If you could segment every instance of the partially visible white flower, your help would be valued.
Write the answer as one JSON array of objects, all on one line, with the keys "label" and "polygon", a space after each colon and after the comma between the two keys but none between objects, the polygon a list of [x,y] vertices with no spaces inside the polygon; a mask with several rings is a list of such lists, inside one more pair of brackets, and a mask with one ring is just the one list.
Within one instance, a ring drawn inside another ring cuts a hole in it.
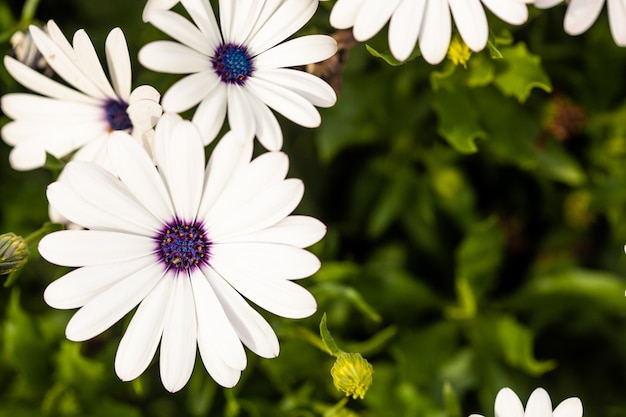
[{"label": "partially visible white flower", "polygon": [[160,369],[162,382],[169,391],[178,391],[186,384],[193,370],[197,348],[208,373],[222,386],[234,387],[247,363],[242,343],[259,356],[269,358],[279,354],[278,339],[269,324],[246,300],[283,318],[304,318],[316,312],[316,301],[308,291],[292,281],[308,277],[319,269],[320,261],[304,248],[318,242],[327,230],[321,222],[311,217],[291,214],[301,200],[305,188],[301,180],[286,177],[289,159],[283,152],[267,152],[252,160],[253,142],[236,137],[236,132],[228,133],[216,146],[206,167],[202,140],[196,126],[174,114],[166,113],[158,122],[154,144],[154,159],[126,133],[114,132],[107,146],[116,176],[93,163],[72,160],[64,169],[64,181],[51,184],[46,192],[50,202],[64,217],[90,230],[67,230],[49,234],[41,240],[38,252],[51,263],[78,268],[49,285],[44,294],[47,304],[60,309],[79,309],[67,325],[66,334],[69,340],[84,341],[99,335],[139,305],[119,345],[115,360],[115,371],[124,382],[136,378],[147,368],[160,344]]},{"label": "partially visible white flower", "polygon": [[488,24],[483,4],[500,19],[510,24],[520,25],[528,19],[527,5],[533,0],[352,0],[338,0],[331,11],[330,22],[335,28],[342,29],[352,27],[355,39],[362,42],[371,38],[376,34],[389,22],[388,42],[391,52],[396,59],[404,61],[411,55],[418,41],[421,54],[428,63],[437,64],[445,58],[451,38],[452,26],[451,14],[461,36],[470,49],[476,52],[485,48],[488,38]]},{"label": "partially visible white flower", "polygon": [[[547,392],[542,388],[535,389],[529,398],[525,409],[519,397],[509,388],[502,388],[496,396],[494,409],[495,417],[582,417],[583,413],[582,403],[578,397],[572,397],[562,401],[553,411],[551,400]],[[469,417],[484,417],[481,415],[473,414]]]},{"label": "partially visible white flower", "polygon": [[148,21],[148,17],[151,12],[157,10],[168,10],[175,6],[180,0],[148,0],[143,10],[142,17],[143,21],[146,22]]},{"label": "partially visible white flower", "polygon": [[337,43],[332,37],[324,35],[308,35],[284,41],[308,22],[317,9],[318,0],[219,0],[220,26],[218,24],[209,0],[182,0],[183,4],[194,23],[171,11],[153,11],[148,16],[148,21],[177,41],[157,41],[144,46],[139,53],[139,61],[149,69],[165,73],[190,74],[178,81],[164,94],[162,102],[165,111],[179,113],[198,105],[192,120],[199,127],[206,145],[218,135],[227,114],[231,130],[241,131],[243,137],[256,137],[267,150],[280,150],[283,138],[279,123],[270,108],[296,123],[306,127],[317,127],[321,122],[321,117],[316,107],[331,107],[336,101],[335,92],[328,84],[312,74],[290,68],[323,61],[336,53]]},{"label": "partially visible white flower", "polygon": [[53,80],[11,57],[5,56],[4,63],[7,70],[21,85],[38,94],[22,93],[13,93],[2,96],[1,101],[2,111],[13,120],[2,128],[2,138],[10,145],[14,146],[9,157],[12,168],[26,170],[40,167],[45,163],[46,151],[59,159],[75,153],[73,159],[96,161],[106,167],[105,152],[106,141],[112,131],[127,131],[140,141],[147,140],[145,134],[151,130],[161,114],[160,95],[152,86],[141,86],[131,91],[131,61],[123,32],[118,28],[112,29],[106,40],[106,53],[110,83],[101,65],[91,41],[83,29],[74,34],[73,45],[69,43],[52,19],[44,31],[34,25],[30,27],[29,32],[39,52],[57,75],[71,85],[74,89]]},{"label": "partially visible white flower", "polygon": [[[588,30],[597,19],[605,2],[605,0],[569,0],[564,22],[564,31],[570,35],[579,35]],[[611,34],[616,44],[622,47],[626,47],[626,0],[607,0],[607,7]],[[563,0],[535,0],[535,6],[539,8],[549,8],[563,2]]]}]

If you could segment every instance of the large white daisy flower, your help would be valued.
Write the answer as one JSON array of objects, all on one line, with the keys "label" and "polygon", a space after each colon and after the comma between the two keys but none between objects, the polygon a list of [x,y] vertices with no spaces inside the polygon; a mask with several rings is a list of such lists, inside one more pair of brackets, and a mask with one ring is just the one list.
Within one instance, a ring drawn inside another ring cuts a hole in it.
[{"label": "large white daisy flower", "polygon": [[169,391],[179,391],[188,381],[193,369],[197,346],[207,371],[222,386],[230,387],[236,384],[247,362],[242,343],[261,357],[276,357],[279,351],[278,339],[270,326],[246,301],[245,297],[260,307],[281,317],[304,318],[316,311],[316,303],[309,291],[291,281],[311,276],[320,266],[319,260],[304,248],[320,240],[325,233],[325,225],[311,217],[290,214],[300,202],[304,188],[299,179],[285,179],[289,158],[282,152],[268,152],[252,160],[252,141],[243,141],[231,132],[220,141],[205,168],[203,143],[196,127],[175,115],[165,114],[157,126],[154,145],[154,159],[126,133],[112,133],[108,148],[117,176],[93,163],[72,160],[65,168],[64,180],[50,185],[47,192],[50,203],[71,221],[88,229],[59,231],[43,237],[39,245],[40,254],[51,263],[78,268],[49,285],[44,294],[47,303],[58,309],[80,308],[67,325],[66,336],[73,341],[88,340],[105,331],[139,304],[117,350],[114,366],[119,377],[126,381],[138,377],[149,365],[160,342],[160,369],[162,382]]},{"label": "large white daisy flower", "polygon": [[[553,411],[551,400],[547,392],[542,388],[535,389],[529,398],[525,409],[519,397],[509,388],[503,388],[497,394],[494,407],[495,417],[582,417],[583,413],[583,408],[580,399],[576,397],[572,397],[562,401]],[[473,414],[469,417],[484,417],[481,415]]]},{"label": "large white daisy flower", "polygon": [[338,0],[331,11],[330,20],[331,25],[339,29],[353,28],[354,38],[359,41],[365,41],[371,38],[381,30],[385,24],[389,22],[388,40],[391,53],[397,60],[404,61],[410,56],[419,38],[419,48],[425,60],[432,64],[437,64],[445,58],[451,39],[451,13],[458,30],[465,43],[474,51],[479,51],[485,48],[488,38],[488,24],[483,4],[498,17],[509,24],[520,25],[528,19],[527,4],[533,0],[352,0]]},{"label": "large white daisy flower", "polygon": [[[580,35],[590,28],[592,24],[596,21],[606,0],[570,0],[568,4],[564,22],[564,31],[570,35]],[[626,47],[626,0],[607,0],[607,7],[611,34],[616,44],[622,47]],[[539,8],[549,8],[563,2],[563,0],[535,0],[535,6]]]},{"label": "large white daisy flower", "polygon": [[83,29],[74,33],[73,46],[69,43],[52,19],[44,31],[34,25],[30,27],[29,32],[40,53],[55,73],[76,89],[70,88],[43,75],[17,60],[8,56],[4,57],[4,64],[9,73],[23,86],[41,95],[25,93],[7,94],[1,98],[2,111],[13,120],[2,128],[2,137],[8,144],[14,146],[9,157],[12,168],[26,170],[41,167],[46,161],[46,151],[59,159],[77,150],[74,159],[91,160],[105,165],[105,144],[111,132],[118,131],[130,132],[137,140],[143,140],[145,133],[152,129],[161,113],[159,102],[160,94],[151,86],[141,86],[131,91],[131,61],[123,32],[118,28],[112,29],[106,40],[106,53],[111,85],[101,65],[91,40]]},{"label": "large white daisy flower", "polygon": [[182,0],[182,4],[191,16],[193,23],[171,11],[153,11],[148,16],[148,21],[177,41],[157,41],[144,46],[139,52],[139,61],[149,69],[166,73],[189,74],[177,82],[164,94],[162,102],[165,111],[180,113],[199,104],[192,119],[202,133],[205,144],[214,139],[220,130],[227,113],[230,129],[242,131],[246,137],[256,135],[267,150],[279,150],[282,146],[282,134],[278,121],[269,108],[273,109],[287,118],[305,127],[318,127],[322,119],[315,106],[330,107],[336,102],[336,95],[328,84],[315,76],[289,67],[305,65],[325,60],[335,53],[338,44],[332,37],[324,35],[303,36],[281,43],[304,25],[314,15],[319,0],[219,0],[220,27],[208,0]]}]

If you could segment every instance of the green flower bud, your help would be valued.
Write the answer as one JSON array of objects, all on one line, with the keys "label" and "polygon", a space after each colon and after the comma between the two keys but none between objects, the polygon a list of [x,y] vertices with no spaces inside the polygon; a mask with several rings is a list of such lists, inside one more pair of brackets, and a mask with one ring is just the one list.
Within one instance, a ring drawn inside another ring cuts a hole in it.
[{"label": "green flower bud", "polygon": [[348,396],[352,396],[354,399],[359,398],[363,399],[372,382],[373,366],[358,353],[340,353],[336,361],[331,370],[331,374],[333,378],[333,382],[336,388]]},{"label": "green flower bud", "polygon": [[22,237],[10,232],[0,235],[0,275],[7,274],[19,270],[24,266],[28,259],[29,253],[28,246]]}]

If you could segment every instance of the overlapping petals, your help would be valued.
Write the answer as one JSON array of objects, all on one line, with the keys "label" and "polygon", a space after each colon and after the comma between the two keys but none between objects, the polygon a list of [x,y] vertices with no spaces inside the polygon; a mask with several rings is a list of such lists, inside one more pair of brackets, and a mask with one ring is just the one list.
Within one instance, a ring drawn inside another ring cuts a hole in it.
[{"label": "overlapping petals", "polygon": [[[282,131],[271,109],[298,124],[307,127],[317,127],[322,122],[317,107],[331,107],[336,101],[336,94],[327,83],[308,73],[286,68],[301,66],[325,60],[335,53],[338,44],[331,37],[324,35],[310,35],[284,41],[307,23],[316,11],[318,0],[290,0],[245,2],[241,0],[219,1],[220,27],[208,0],[183,0],[182,4],[191,16],[191,21],[173,12],[165,10],[152,10],[146,15],[149,22],[175,40],[151,42],[140,50],[139,59],[142,64],[152,70],[165,73],[188,74],[170,87],[162,99],[165,111],[182,112],[197,106],[193,118],[207,144],[215,138],[227,117],[231,130],[241,132],[243,137],[257,137],[266,149],[274,151],[282,147]],[[251,73],[243,77],[239,83],[229,83],[220,78],[212,63],[216,50],[221,45],[243,46],[249,55]]]},{"label": "overlapping petals", "polygon": [[[246,299],[281,317],[304,318],[316,311],[316,302],[309,292],[293,281],[308,277],[320,268],[319,260],[303,248],[320,240],[325,233],[325,225],[312,217],[290,215],[303,197],[303,185],[300,180],[287,178],[288,160],[284,153],[268,152],[252,160],[252,143],[231,132],[219,142],[205,168],[203,143],[196,126],[172,114],[166,114],[156,126],[153,157],[125,132],[115,132],[110,136],[108,150],[114,174],[93,163],[75,161],[68,164],[62,181],[50,185],[47,194],[51,205],[71,221],[89,229],[60,231],[46,236],[39,245],[39,251],[49,262],[78,268],[49,285],[44,294],[46,302],[57,309],[79,308],[68,324],[66,332],[68,338],[77,341],[87,340],[105,331],[136,307],[136,311],[118,347],[114,369],[122,380],[132,380],[145,371],[160,344],[160,371],[164,386],[171,391],[181,390],[192,373],[197,346],[207,371],[219,384],[229,387],[236,384],[247,363],[243,345],[262,357],[275,357],[279,351],[278,339],[268,323],[248,303]],[[189,269],[177,269],[164,261],[158,249],[160,232],[175,220],[202,225],[210,242],[209,259]]]},{"label": "overlapping petals", "polygon": [[[529,398],[525,409],[519,397],[509,388],[503,388],[498,393],[496,397],[494,409],[495,417],[582,417],[583,413],[583,408],[580,399],[576,397],[572,397],[562,401],[553,411],[550,397],[546,391],[542,388],[538,388],[533,391]],[[469,417],[484,417],[481,415],[473,414]]]}]

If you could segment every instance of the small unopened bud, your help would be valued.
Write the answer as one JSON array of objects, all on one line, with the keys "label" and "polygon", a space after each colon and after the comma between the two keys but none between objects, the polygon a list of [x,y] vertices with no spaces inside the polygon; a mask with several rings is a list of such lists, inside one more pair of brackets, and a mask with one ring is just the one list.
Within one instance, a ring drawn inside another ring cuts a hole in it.
[{"label": "small unopened bud", "polygon": [[333,382],[336,388],[347,396],[351,396],[355,399],[358,398],[363,399],[372,382],[373,366],[358,353],[341,353],[338,356],[331,370],[331,374],[333,378]]},{"label": "small unopened bud", "polygon": [[0,275],[7,274],[21,269],[28,260],[29,253],[28,246],[22,237],[10,232],[0,235]]},{"label": "small unopened bud", "polygon": [[461,65],[466,68],[471,55],[471,51],[465,42],[458,36],[454,36],[450,43],[450,45],[447,53],[447,57],[456,65]]}]

